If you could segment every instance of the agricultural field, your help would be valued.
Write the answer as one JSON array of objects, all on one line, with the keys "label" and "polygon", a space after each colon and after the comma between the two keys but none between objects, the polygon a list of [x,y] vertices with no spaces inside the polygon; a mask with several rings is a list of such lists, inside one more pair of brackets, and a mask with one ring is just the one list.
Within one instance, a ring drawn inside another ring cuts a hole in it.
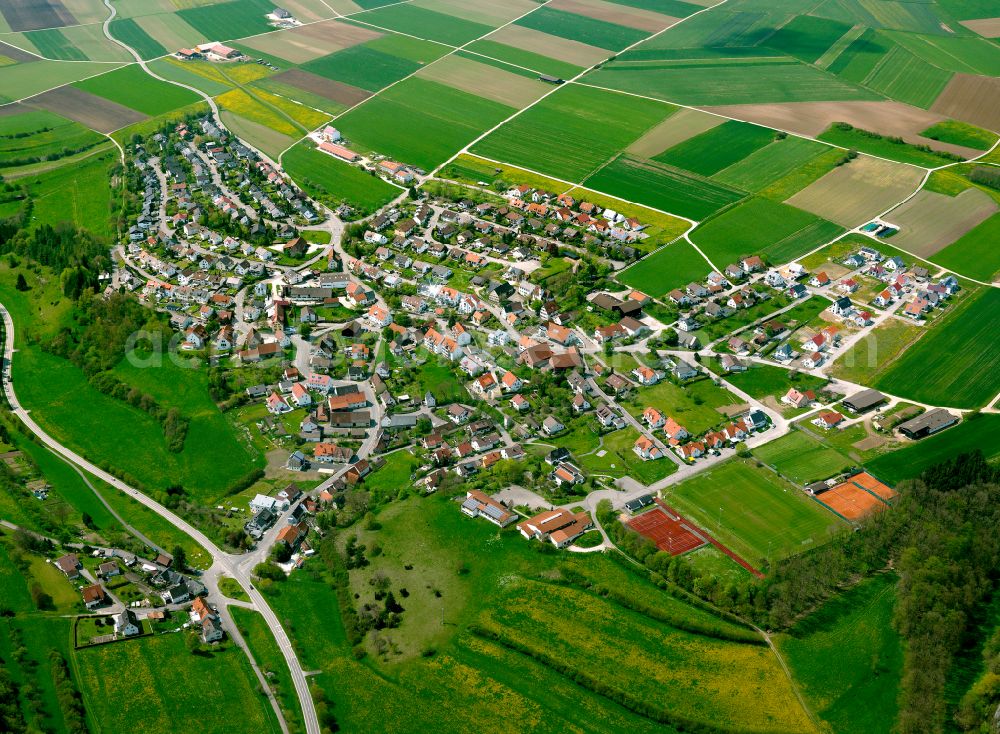
[{"label": "agricultural field", "polygon": [[631,144],[625,151],[633,155],[649,158],[681,144],[695,136],[699,136],[726,122],[725,118],[710,114],[691,108],[680,108]]},{"label": "agricultural field", "polygon": [[742,256],[756,254],[763,255],[776,262],[783,262],[793,259],[839,235],[843,230],[834,224],[802,210],[759,197],[755,197],[700,225],[691,235],[692,240],[720,268]]},{"label": "agricultural field", "polygon": [[984,151],[990,149],[998,140],[997,134],[969,124],[953,120],[946,120],[935,124],[921,132],[921,136],[933,140]]},{"label": "agricultural field", "polygon": [[242,43],[252,49],[281,58],[292,64],[302,64],[380,37],[382,34],[372,29],[335,20],[318,23],[256,36],[243,40]]},{"label": "agricultural field", "polygon": [[[276,130],[272,127],[233,113],[223,108],[220,113],[221,120],[225,126],[237,136],[247,141],[269,156],[276,158],[285,150],[296,143],[296,138]],[[266,114],[266,108],[258,107],[254,105],[262,114]],[[273,126],[276,121],[269,120]]]},{"label": "agricultural field", "polygon": [[1000,290],[986,288],[959,303],[950,305],[946,314],[938,320],[877,379],[876,386],[904,397],[935,405],[945,405],[961,408],[979,408],[989,403],[997,394],[996,372],[1000,365],[1000,344],[990,336],[995,329],[995,318],[1000,306]]},{"label": "agricultural field", "polygon": [[185,7],[176,11],[176,15],[197,31],[208,37],[218,38],[220,29],[225,29],[225,38],[230,39],[241,38],[273,30],[267,22],[266,14],[272,11],[275,6],[265,0],[230,0],[221,3]]},{"label": "agricultural field", "polygon": [[616,280],[654,297],[660,297],[674,288],[681,287],[693,281],[700,281],[711,269],[710,265],[689,242],[680,240],[666,246],[619,273]]},{"label": "agricultural field", "polygon": [[650,160],[623,155],[616,158],[585,180],[586,186],[674,214],[692,219],[703,219],[725,207],[744,198],[746,194],[706,178]]},{"label": "agricultural field", "polygon": [[794,18],[788,23],[777,30],[765,43],[768,47],[811,64],[820,59],[829,48],[851,30],[851,25],[824,18],[802,15]]},{"label": "agricultural field", "polygon": [[[170,730],[178,708],[198,717],[200,729],[219,734],[231,730],[232,722],[238,720],[262,732],[279,732],[278,723],[266,699],[256,690],[257,682],[243,653],[231,643],[215,648],[209,655],[191,655],[185,646],[184,632],[163,634],[82,649],[74,652],[75,664],[90,720],[100,725],[98,731],[110,734],[137,727],[153,731]],[[226,681],[227,696],[205,696],[200,687],[185,684],[193,675],[195,679],[213,679]],[[117,675],[106,675],[109,670],[115,670]]]},{"label": "agricultural field", "polygon": [[[675,111],[676,107],[649,100],[629,100],[616,93],[577,85],[567,85],[516,117],[472,147],[472,153],[574,182],[582,182],[629,144]],[[617,112],[619,106],[628,102],[629,115],[623,118]],[[613,190],[606,193],[630,198]]]},{"label": "agricultural field", "polygon": [[926,168],[932,168],[954,162],[955,158],[918,148],[909,143],[885,137],[881,134],[858,128],[842,122],[837,122],[832,125],[817,138],[847,149],[852,149],[872,155]]},{"label": "agricultural field", "polygon": [[[357,543],[384,549],[366,568],[350,572],[350,589],[368,601],[372,592],[367,580],[380,573],[405,609],[400,627],[371,635],[363,644],[370,654],[364,662],[354,660],[339,619],[336,597],[324,577],[298,574],[276,586],[271,602],[280,616],[293,613],[298,621],[291,633],[306,667],[324,670],[314,680],[335,703],[338,722],[344,728],[370,729],[392,716],[404,716],[411,725],[446,732],[480,729],[498,703],[520,712],[518,726],[570,727],[583,716],[599,730],[663,731],[664,725],[628,710],[594,691],[592,681],[600,680],[638,697],[655,710],[695,721],[710,721],[719,716],[760,731],[812,732],[774,658],[763,646],[717,639],[676,628],[600,595],[600,588],[586,589],[590,583],[609,588],[638,609],[656,609],[660,619],[676,619],[688,629],[709,628],[747,640],[747,631],[656,589],[641,570],[627,569],[600,555],[540,554],[518,534],[464,518],[446,498],[434,496],[423,502],[412,499],[390,505],[377,514],[379,530],[357,530]],[[745,689],[732,685],[736,669],[755,681]],[[614,628],[615,646],[594,644]],[[358,692],[346,691],[337,680],[356,680]],[[571,662],[564,672],[550,664],[556,658]],[[390,641],[388,652],[373,642],[377,636]],[[489,636],[493,629],[505,635],[500,641]],[[441,707],[448,707],[448,719],[440,718]],[[343,548],[347,532],[336,540]],[[585,654],[562,654],[572,648]],[[742,704],[752,695],[754,706]],[[503,642],[517,639],[517,648]]]},{"label": "agricultural field", "polygon": [[564,38],[516,24],[512,24],[499,29],[482,40],[494,43],[498,43],[514,48],[519,52],[525,52],[553,59],[559,63],[573,66],[577,71],[572,74],[565,74],[566,78],[571,78],[583,70],[606,59],[609,54],[607,50],[574,40]]},{"label": "agricultural field", "polygon": [[405,33],[454,46],[458,46],[488,34],[498,23],[489,25],[473,21],[410,4],[393,4],[369,11],[358,17],[359,21],[377,27]]},{"label": "agricultural field", "polygon": [[921,327],[895,319],[889,319],[878,326],[838,358],[829,372],[832,376],[861,384],[871,384],[886,371],[895,359],[901,354],[923,333]]},{"label": "agricultural field", "polygon": [[753,455],[759,460],[772,467],[783,476],[800,486],[831,477],[852,466],[852,462],[838,451],[822,444],[805,431],[794,430],[782,437],[753,449]]},{"label": "agricultural field", "polygon": [[759,565],[811,549],[827,542],[848,527],[837,518],[794,486],[783,480],[768,469],[760,469],[750,462],[731,460],[664,490],[665,501],[705,529],[753,565]]},{"label": "agricultural field", "polygon": [[420,69],[423,64],[436,60],[447,50],[429,43],[414,42],[423,44],[427,49],[427,57],[423,63],[418,61],[375,48],[370,44],[355,46],[313,60],[301,65],[300,70],[335,81],[374,92],[407,76]]},{"label": "agricultural field", "polygon": [[879,98],[875,93],[827,74],[789,57],[670,59],[655,60],[641,59],[631,60],[635,54],[642,53],[640,47],[633,52],[605,65],[585,77],[586,82],[635,94],[648,95],[666,101],[699,106],[821,101],[832,100],[873,100]]},{"label": "agricultural field", "polygon": [[705,132],[695,136],[654,156],[653,160],[705,176],[711,176],[736,163],[775,140],[775,132],[770,129],[733,120],[729,120]]},{"label": "agricultural field", "polygon": [[[411,78],[395,86],[341,117],[337,121],[338,128],[357,150],[374,151],[429,171],[441,164],[487,129],[493,127],[515,112],[515,108],[424,79]],[[406,127],[398,126],[397,121],[406,119]]]},{"label": "agricultural field", "polygon": [[930,258],[932,262],[969,277],[988,282],[995,280],[1000,272],[1000,249],[995,244],[1000,241],[1000,214],[995,214],[966,233],[956,241],[940,250]]},{"label": "agricultural field", "polygon": [[89,150],[107,140],[84,126],[48,111],[25,108],[22,113],[0,116],[0,168],[5,169],[45,161],[57,160],[76,153]]},{"label": "agricultural field", "polygon": [[48,90],[110,71],[115,65],[98,62],[76,62],[70,63],[44,60],[22,63],[0,67],[0,104],[29,98]]},{"label": "agricultural field", "polygon": [[843,164],[788,199],[787,203],[848,228],[856,227],[885,211],[914,192],[921,183],[923,176],[917,168],[867,156],[860,156]]},{"label": "agricultural field", "polygon": [[76,88],[125,106],[150,116],[157,116],[200,101],[199,97],[192,92],[172,84],[164,83],[146,74],[138,65],[134,64],[75,84]]},{"label": "agricultural field", "polygon": [[157,40],[150,35],[132,18],[117,18],[110,23],[109,29],[112,36],[125,43],[137,51],[143,59],[155,59],[168,53],[168,49]]},{"label": "agricultural field", "polygon": [[964,74],[955,74],[944,90],[931,107],[931,111],[990,130],[1000,129],[1000,111],[995,103],[996,96],[1000,88],[999,78]]},{"label": "agricultural field", "polygon": [[828,601],[785,633],[775,637],[775,643],[786,659],[806,698],[815,712],[836,731],[863,731],[875,734],[890,734],[897,715],[898,682],[902,671],[903,645],[893,625],[896,576],[887,574],[866,579],[833,600]]},{"label": "agricultural field", "polygon": [[894,246],[923,258],[932,256],[990,218],[1000,209],[1000,205],[984,192],[976,188],[970,188],[953,197],[923,189],[911,199],[888,213],[886,219],[901,228],[892,238]]},{"label": "agricultural field", "polygon": [[948,83],[952,73],[931,64],[900,46],[892,46],[861,83],[893,99],[926,109],[932,105]]},{"label": "agricultural field", "polygon": [[[642,40],[648,36],[649,32],[611,22],[610,18],[599,19],[547,7],[542,7],[516,21],[516,25],[608,50],[610,55]],[[664,18],[664,27],[670,22]]]},{"label": "agricultural field", "polygon": [[523,70],[494,62],[481,63],[473,57],[467,57],[455,54],[441,59],[418,72],[416,77],[435,82],[515,108],[526,107],[552,88],[531,75],[523,73]]},{"label": "agricultural field", "polygon": [[369,212],[386,203],[403,191],[399,188],[367,173],[318,151],[307,142],[303,142],[286,151],[282,159],[283,166],[303,187],[308,193],[330,203],[345,202],[362,212]]},{"label": "agricultural field", "polygon": [[473,42],[465,47],[466,53],[479,54],[527,69],[563,78],[572,78],[582,71],[583,67],[527,50],[504,44],[494,40],[482,39]]},{"label": "agricultural field", "polygon": [[940,433],[910,444],[896,451],[882,455],[867,463],[867,468],[878,478],[891,483],[918,477],[922,471],[933,465],[944,461],[959,454],[979,449],[987,459],[995,461],[1000,455],[1000,416],[993,414],[980,414]]},{"label": "agricultural field", "polygon": [[794,173],[802,170],[813,161],[830,151],[829,147],[808,139],[792,136],[788,136],[770,143],[715,173],[712,178],[717,181],[750,192],[758,192]]}]

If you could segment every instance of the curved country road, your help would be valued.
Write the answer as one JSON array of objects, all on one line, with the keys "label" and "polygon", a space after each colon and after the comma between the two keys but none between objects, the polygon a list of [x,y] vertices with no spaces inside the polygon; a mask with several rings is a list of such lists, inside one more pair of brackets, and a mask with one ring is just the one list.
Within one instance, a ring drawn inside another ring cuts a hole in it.
[{"label": "curved country road", "polygon": [[225,553],[200,531],[185,520],[144,494],[88,461],[60,443],[41,428],[18,402],[13,385],[11,372],[14,349],[14,325],[8,310],[0,303],[0,313],[4,326],[4,340],[2,377],[4,393],[14,414],[49,448],[73,464],[95,476],[149,508],[198,542],[213,557],[213,565],[208,574],[223,572],[235,578],[248,595],[254,606],[262,616],[273,634],[289,668],[302,711],[307,734],[321,734],[316,711],[304,672],[290,641],[274,612],[249,578],[249,573],[233,562],[233,557]]}]

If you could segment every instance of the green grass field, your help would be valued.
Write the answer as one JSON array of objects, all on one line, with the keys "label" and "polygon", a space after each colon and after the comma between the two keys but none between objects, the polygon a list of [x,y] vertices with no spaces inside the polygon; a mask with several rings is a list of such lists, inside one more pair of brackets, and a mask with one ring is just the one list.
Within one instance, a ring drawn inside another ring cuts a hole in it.
[{"label": "green grass field", "polygon": [[995,376],[1000,365],[1000,345],[991,335],[995,332],[996,315],[1000,306],[1000,290],[987,288],[960,303],[951,305],[947,314],[941,318],[876,380],[875,386],[901,396],[935,405],[947,405],[960,408],[977,408],[985,405],[995,397],[998,391]]},{"label": "green grass field", "polygon": [[945,120],[935,124],[921,132],[921,136],[944,142],[973,148],[979,150],[988,150],[997,142],[998,136],[994,133],[964,122],[953,120]]},{"label": "green grass field", "polygon": [[635,61],[621,60],[610,63],[584,77],[590,83],[688,105],[719,105],[844,100],[868,100],[879,99],[876,94],[793,59],[777,58],[733,59],[734,58],[654,61],[643,60]]},{"label": "green grass field", "polygon": [[34,224],[55,224],[66,221],[87,229],[96,235],[110,239],[114,233],[110,220],[112,209],[112,192],[110,186],[109,171],[111,166],[118,161],[117,153],[110,149],[69,165],[61,165],[51,170],[26,178],[25,182],[34,204],[32,215]]},{"label": "green grass field", "polygon": [[702,219],[726,206],[742,199],[746,194],[713,181],[655,161],[638,158],[623,154],[586,179],[585,185],[613,195],[678,215],[697,220]]},{"label": "green grass field", "polygon": [[799,490],[766,469],[759,469],[750,462],[732,460],[671,487],[663,493],[665,501],[705,529],[753,565],[760,565],[769,557],[772,561],[810,549],[829,541],[838,533],[846,529],[846,525]]},{"label": "green grass field", "polygon": [[775,133],[770,129],[729,119],[722,124],[687,140],[655,156],[654,160],[706,176],[711,176],[745,158],[774,140]]},{"label": "green grass field", "polygon": [[[446,160],[481,134],[515,112],[514,108],[440,84],[411,77],[337,119],[337,126],[356,149],[376,151],[429,171]],[[406,120],[406,125],[399,125],[399,120]]]},{"label": "green grass field", "polygon": [[[162,634],[150,637],[85,648],[74,653],[79,685],[83,693],[89,718],[98,732],[110,733],[140,728],[150,731],[168,731],[173,729],[178,709],[197,719],[201,730],[220,734],[231,731],[234,721],[260,732],[280,732],[275,715],[263,695],[257,691],[257,682],[243,653],[230,642],[204,655],[193,655],[186,649],[184,632]],[[193,680],[225,681],[225,695],[207,695],[201,686],[189,684]]]},{"label": "green grass field", "polygon": [[669,291],[705,277],[711,268],[707,261],[686,241],[681,240],[665,247],[618,274],[617,279],[621,282],[655,297],[659,297]]},{"label": "green grass field", "polygon": [[[24,697],[21,701],[21,709],[25,716],[28,727],[40,731],[50,731],[59,734],[69,731],[60,706],[53,676],[53,670],[49,655],[54,650],[70,663],[70,619],[52,616],[31,615],[0,619],[0,656],[4,661],[4,669],[18,685],[34,687],[38,692],[41,705],[37,711]],[[23,643],[23,658],[19,660],[15,653],[13,644],[15,636]]]},{"label": "green grass field", "polygon": [[992,41],[974,36],[960,36],[917,34],[891,31],[886,33],[894,42],[908,49],[911,53],[944,70],[978,75],[993,76],[1000,76],[1000,48]]},{"label": "green grass field", "polygon": [[760,197],[755,197],[702,224],[692,233],[691,238],[720,268],[742,256],[754,254],[767,255],[773,262],[786,262],[834,238],[843,231],[839,226],[797,208]]},{"label": "green grass field", "polygon": [[258,666],[264,673],[288,723],[293,731],[304,731],[304,727],[301,710],[288,666],[269,628],[261,615],[255,611],[239,607],[232,606],[230,612]]},{"label": "green grass field", "polygon": [[757,363],[752,363],[749,369],[743,373],[737,372],[725,375],[725,380],[755,398],[760,399],[770,396],[774,396],[779,400],[792,386],[801,391],[809,389],[815,390],[825,385],[825,380],[809,375],[799,374],[794,381],[790,377],[790,371],[783,368]]},{"label": "green grass field", "polygon": [[363,214],[376,209],[400,194],[402,190],[380,179],[318,151],[308,143],[300,143],[287,151],[282,158],[282,163],[289,175],[311,195],[332,203],[346,202]]},{"label": "green grass field", "polygon": [[818,139],[846,148],[901,162],[924,167],[935,167],[954,162],[954,159],[938,154],[933,151],[925,151],[904,142],[894,142],[887,138],[874,136],[856,128],[847,130],[840,128],[835,124],[819,135]]},{"label": "green grass field", "polygon": [[799,622],[787,633],[776,636],[775,640],[813,710],[836,731],[862,731],[874,734],[891,734],[896,718],[899,680],[902,673],[903,645],[893,626],[896,576],[882,575],[867,579],[828,602]]},{"label": "green grass field", "polygon": [[540,54],[518,48],[487,39],[474,41],[466,47],[466,51],[484,55],[526,68],[564,78],[572,78],[582,71],[581,67]]},{"label": "green grass field", "polygon": [[[766,647],[714,640],[670,627],[601,595],[601,587],[692,625],[719,625],[732,632],[745,632],[654,587],[642,570],[629,571],[601,555],[542,554],[517,533],[465,518],[445,496],[391,503],[377,514],[380,530],[346,530],[337,541],[342,547],[349,532],[369,549],[378,544],[382,554],[367,554],[372,565],[350,572],[350,592],[359,594],[358,604],[372,600],[369,578],[384,577],[405,610],[399,628],[376,633],[391,644],[387,655],[380,654],[372,638],[364,643],[370,654],[365,661],[354,661],[340,622],[332,589],[313,563],[267,592],[279,616],[293,615],[297,622],[290,633],[306,667],[324,672],[312,679],[332,700],[342,730],[383,730],[387,721],[406,721],[400,730],[509,732],[508,721],[490,715],[498,706],[517,713],[517,730],[572,728],[585,720],[593,731],[663,732],[672,729],[630,712],[542,661],[466,631],[470,622],[505,632],[534,652],[543,650],[615,688],[629,691],[650,706],[702,722],[725,721],[757,731],[811,732],[776,661]],[[355,682],[350,690],[339,683],[344,679]]]},{"label": "green grass field", "polygon": [[988,459],[1000,458],[1000,416],[993,414],[983,414],[978,417],[963,422],[938,434],[921,440],[891,453],[882,455],[867,463],[867,468],[876,476],[883,480],[894,484],[904,480],[918,477],[922,471],[933,465],[954,458],[957,454],[980,449]]},{"label": "green grass field", "polygon": [[791,136],[768,144],[729,166],[720,170],[712,176],[713,180],[748,191],[756,192],[779,180],[800,170],[830,149],[826,146],[811,140]]},{"label": "green grass field", "polygon": [[111,22],[109,30],[114,37],[130,46],[138,52],[143,59],[153,59],[168,53],[168,49],[151,36],[131,18],[117,18]]},{"label": "green grass field", "polygon": [[995,245],[1000,239],[1000,215],[995,214],[968,232],[955,242],[930,257],[931,261],[965,276],[988,282],[995,280],[1000,270],[1000,249]]},{"label": "green grass field", "polygon": [[[235,39],[266,32],[273,30],[269,24],[266,16],[275,6],[265,0],[229,0],[221,3],[208,5],[195,3],[176,11],[176,15],[206,37],[220,40]],[[220,29],[224,29],[224,38],[219,38]]]},{"label": "green grass field", "polygon": [[389,6],[373,10],[358,17],[360,21],[381,27],[448,44],[458,46],[490,33],[491,26],[413,5],[393,3]]},{"label": "green grass field", "polygon": [[[567,85],[516,117],[473,147],[474,153],[575,182],[583,182],[585,178],[652,127],[674,112],[676,107],[649,100],[629,99],[613,92],[575,85]],[[626,104],[629,113],[624,116],[618,113]]]},{"label": "green grass field", "polygon": [[794,430],[780,438],[753,449],[753,455],[759,460],[771,466],[792,481],[802,485],[830,477],[852,466],[851,460],[837,451],[822,444],[804,431]]},{"label": "green grass field", "polygon": [[929,108],[950,80],[952,74],[929,63],[899,46],[893,46],[864,80],[865,85],[893,99],[924,108]]},{"label": "green grass field", "polygon": [[75,84],[77,88],[126,106],[148,115],[155,116],[198,102],[200,98],[192,92],[172,84],[162,82],[148,75],[138,65],[134,64]]},{"label": "green grass field", "polygon": [[[619,51],[647,37],[647,32],[621,25],[547,7],[542,7],[516,21],[516,25],[522,26],[563,38],[606,49],[610,52]],[[664,19],[664,27],[669,22]]]},{"label": "green grass field", "polygon": [[41,55],[47,58],[70,61],[88,61],[87,55],[77,47],[56,27],[47,29],[27,32],[25,36],[38,50]]},{"label": "green grass field", "polygon": [[811,64],[820,58],[826,50],[830,47],[850,29],[850,24],[834,21],[829,19],[804,15],[795,17],[788,23],[777,30],[766,42],[767,46]]},{"label": "green grass field", "polygon": [[62,158],[70,151],[85,151],[105,141],[104,137],[77,123],[45,110],[28,110],[23,113],[0,117],[0,168]]},{"label": "green grass field", "polygon": [[318,58],[301,65],[302,70],[371,91],[376,91],[405,77],[419,69],[421,65],[414,61],[361,45],[345,49],[323,57]]},{"label": "green grass field", "polygon": [[683,388],[665,379],[652,387],[640,387],[621,404],[641,421],[642,412],[649,406],[659,409],[664,415],[672,417],[693,435],[698,435],[723,422],[727,418],[716,408],[738,404],[740,400],[726,389],[715,386],[711,380],[703,379],[689,382]]}]

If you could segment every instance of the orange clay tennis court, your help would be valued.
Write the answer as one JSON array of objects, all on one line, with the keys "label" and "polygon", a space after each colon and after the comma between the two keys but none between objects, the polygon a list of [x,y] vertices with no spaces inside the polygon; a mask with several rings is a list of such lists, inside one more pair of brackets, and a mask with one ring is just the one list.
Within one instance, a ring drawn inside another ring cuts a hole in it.
[{"label": "orange clay tennis court", "polygon": [[891,488],[866,472],[862,472],[849,478],[847,481],[860,487],[877,496],[884,501],[889,501],[895,498],[897,493]]},{"label": "orange clay tennis court", "polygon": [[657,548],[670,554],[676,556],[704,545],[705,541],[693,532],[682,519],[670,517],[664,511],[657,507],[630,520],[628,524],[632,529],[653,541]]},{"label": "orange clay tennis court", "polygon": [[857,520],[869,514],[885,509],[887,504],[875,496],[849,481],[837,485],[818,496],[819,501],[843,517],[849,520]]}]

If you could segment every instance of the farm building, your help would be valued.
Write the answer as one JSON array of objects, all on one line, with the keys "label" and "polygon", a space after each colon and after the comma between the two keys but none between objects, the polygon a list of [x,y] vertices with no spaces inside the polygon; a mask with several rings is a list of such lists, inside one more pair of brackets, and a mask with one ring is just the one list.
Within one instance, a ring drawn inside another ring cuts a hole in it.
[{"label": "farm building", "polygon": [[958,417],[942,408],[936,408],[901,424],[898,428],[904,436],[916,440],[938,432],[952,425],[958,421]]},{"label": "farm building", "polygon": [[886,401],[885,395],[874,389],[867,389],[853,395],[844,399],[843,405],[854,413],[862,413],[872,409]]}]

